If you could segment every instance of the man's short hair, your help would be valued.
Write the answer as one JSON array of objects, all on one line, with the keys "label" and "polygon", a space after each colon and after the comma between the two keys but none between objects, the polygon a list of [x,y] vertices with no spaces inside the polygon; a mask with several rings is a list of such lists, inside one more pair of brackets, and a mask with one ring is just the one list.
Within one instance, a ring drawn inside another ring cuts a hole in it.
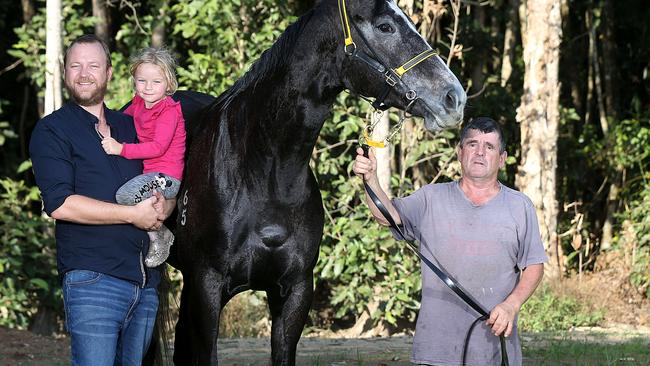
[{"label": "man's short hair", "polygon": [[505,148],[506,148],[504,135],[502,130],[500,126],[496,121],[491,118],[487,117],[476,117],[464,124],[461,131],[459,144],[461,147],[468,134],[471,129],[479,131],[483,133],[487,133],[496,132],[499,138],[500,146],[499,151],[501,153],[505,152]]},{"label": "man's short hair", "polygon": [[67,65],[67,60],[69,52],[75,44],[85,44],[98,43],[102,48],[105,54],[107,62],[107,67],[112,67],[111,56],[110,51],[106,43],[94,34],[86,34],[79,37],[72,42],[68,47],[65,52],[64,65]]}]

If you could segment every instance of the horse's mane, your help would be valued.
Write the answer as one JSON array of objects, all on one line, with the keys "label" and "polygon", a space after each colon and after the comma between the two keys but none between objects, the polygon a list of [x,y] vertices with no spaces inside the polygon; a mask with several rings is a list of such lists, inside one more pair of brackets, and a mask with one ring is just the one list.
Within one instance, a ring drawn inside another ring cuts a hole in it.
[{"label": "horse's mane", "polygon": [[252,64],[249,70],[230,87],[219,96],[213,105],[222,111],[228,108],[234,98],[246,91],[253,92],[260,81],[264,80],[286,67],[293,54],[297,39],[302,33],[305,26],[312,17],[314,10],[312,9],[301,17],[287,28],[273,45],[273,46],[263,52],[259,59]]}]

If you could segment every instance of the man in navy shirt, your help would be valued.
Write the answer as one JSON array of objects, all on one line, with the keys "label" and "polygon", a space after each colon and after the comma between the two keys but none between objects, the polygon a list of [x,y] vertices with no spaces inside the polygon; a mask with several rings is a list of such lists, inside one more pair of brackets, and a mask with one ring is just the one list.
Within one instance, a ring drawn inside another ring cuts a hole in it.
[{"label": "man in navy shirt", "polygon": [[59,274],[62,281],[67,328],[71,335],[71,357],[73,365],[139,365],[150,341],[158,305],[157,286],[160,279],[160,268],[148,269],[142,262],[148,250],[149,240],[145,230],[156,230],[173,209],[174,202],[165,200],[159,195],[146,200],[135,206],[122,206],[115,203],[115,193],[122,184],[142,172],[142,163],[138,160],[130,160],[105,154],[100,139],[110,136],[121,142],[136,143],[136,133],[131,117],[109,109],[103,104],[107,85],[112,75],[110,53],[106,45],[94,35],[85,35],[74,41],[65,53],[65,84],[73,100],[39,121],[32,134],[30,152],[37,184],[41,190],[45,211],[56,220],[57,261]]}]

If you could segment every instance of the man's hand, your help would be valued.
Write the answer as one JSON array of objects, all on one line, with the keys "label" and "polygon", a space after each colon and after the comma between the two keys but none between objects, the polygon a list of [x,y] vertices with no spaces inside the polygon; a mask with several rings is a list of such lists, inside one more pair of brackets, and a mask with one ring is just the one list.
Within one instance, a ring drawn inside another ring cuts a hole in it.
[{"label": "man's hand", "polygon": [[544,271],[544,263],[532,264],[522,270],[519,282],[511,294],[503,302],[499,304],[490,312],[490,317],[486,322],[487,326],[491,326],[493,333],[498,336],[503,334],[507,337],[510,336],[515,325],[515,318],[521,307],[532,294],[535,290],[542,279]]},{"label": "man's hand", "polygon": [[516,315],[518,312],[518,308],[507,302],[503,302],[495,306],[496,307],[490,312],[490,316],[486,323],[487,325],[491,327],[495,336],[499,336],[502,334],[506,337],[511,335],[514,325]]},{"label": "man's hand", "polygon": [[155,205],[156,211],[165,216],[163,220],[169,217],[172,213],[175,208],[176,204],[176,198],[166,199],[164,198],[163,194],[156,190],[154,193],[154,195],[158,200]]},{"label": "man's hand", "polygon": [[371,148],[369,151],[368,158],[365,157],[363,149],[360,147],[356,149],[357,155],[353,164],[353,171],[357,176],[361,178],[365,181],[369,181],[377,178],[376,173],[377,167],[377,163],[374,152]]},{"label": "man's hand", "polygon": [[123,145],[111,137],[106,137],[102,139],[101,143],[103,148],[107,154],[112,155],[120,155],[122,151]]},{"label": "man's hand", "polygon": [[133,208],[133,214],[131,223],[138,228],[149,231],[154,231],[160,228],[165,218],[160,207],[163,204],[158,202],[159,198],[157,196],[153,196],[133,206],[129,206]]}]

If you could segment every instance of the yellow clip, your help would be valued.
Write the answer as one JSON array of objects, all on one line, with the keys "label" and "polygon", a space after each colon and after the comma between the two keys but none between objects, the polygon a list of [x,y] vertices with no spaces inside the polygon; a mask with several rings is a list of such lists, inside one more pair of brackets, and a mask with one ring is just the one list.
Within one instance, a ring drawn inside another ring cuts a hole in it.
[{"label": "yellow clip", "polygon": [[403,74],[407,72],[409,70],[404,69],[403,65],[393,71],[401,78]]},{"label": "yellow clip", "polygon": [[364,127],[363,133],[363,137],[365,144],[372,147],[379,148],[385,148],[386,146],[384,142],[382,141],[378,141],[372,140],[369,138],[367,130]]}]

